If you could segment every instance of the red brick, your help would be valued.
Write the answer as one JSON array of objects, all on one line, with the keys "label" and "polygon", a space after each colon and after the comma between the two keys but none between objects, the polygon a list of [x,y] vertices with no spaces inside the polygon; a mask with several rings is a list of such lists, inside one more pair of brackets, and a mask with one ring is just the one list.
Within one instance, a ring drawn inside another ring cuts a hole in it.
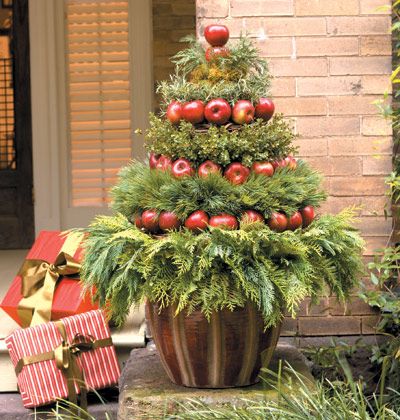
[{"label": "red brick", "polygon": [[359,42],[357,37],[332,37],[328,38],[324,37],[300,37],[296,39],[296,51],[298,57],[321,56],[339,56],[358,55],[359,51]]},{"label": "red brick", "polygon": [[387,75],[382,76],[382,75],[370,75],[362,76],[361,79],[362,89],[362,93],[367,94],[378,94],[382,95],[382,93],[386,91],[391,93],[392,87],[389,79]]},{"label": "red brick", "polygon": [[297,130],[300,135],[308,137],[313,137],[331,135],[340,135],[344,133],[349,134],[347,135],[359,134],[360,130],[360,122],[358,117],[349,117],[301,117],[297,118]]},{"label": "red brick", "polygon": [[377,114],[378,112],[378,107],[372,102],[382,98],[377,96],[333,96],[328,98],[329,115],[354,115]]},{"label": "red brick", "polygon": [[371,56],[384,55],[391,56],[392,50],[391,35],[385,35],[383,36],[365,36],[361,37],[360,42],[360,49],[361,55]]},{"label": "red brick", "polygon": [[390,32],[391,20],[389,16],[361,17],[349,17],[344,16],[342,17],[327,17],[327,33],[333,35],[368,35],[379,34],[386,35]]},{"label": "red brick", "polygon": [[217,17],[227,17],[229,12],[229,0],[220,0],[216,1],[210,0],[202,0],[196,3],[196,12],[198,17],[216,18]]},{"label": "red brick", "polygon": [[299,318],[299,335],[308,335],[312,336],[327,335],[346,335],[361,334],[361,322],[360,317],[346,316],[341,317],[319,317]]},{"label": "red brick", "polygon": [[277,110],[289,116],[314,115],[327,115],[327,102],[325,98],[319,97],[302,97],[304,98],[295,97],[293,98],[275,98],[276,111]]},{"label": "red brick", "polygon": [[354,295],[347,304],[340,303],[336,297],[331,297],[329,301],[330,314],[336,316],[361,315],[365,315],[370,314],[376,312],[371,306],[358,297]]},{"label": "red brick", "polygon": [[[371,15],[382,14],[390,14],[391,12],[391,4],[390,0],[361,0],[360,3],[360,13],[363,14]],[[384,6],[385,8],[382,7]]]},{"label": "red brick", "polygon": [[336,57],[338,58],[330,58],[330,63],[329,70],[331,75],[350,75],[373,74],[391,74],[391,57],[350,57],[342,58]]},{"label": "red brick", "polygon": [[338,177],[330,178],[329,183],[329,191],[331,195],[336,196],[352,196],[375,195],[379,195],[384,193],[385,189],[384,181],[384,177],[372,176],[368,177]]},{"label": "red brick", "polygon": [[320,76],[327,75],[328,69],[327,60],[324,58],[306,58],[294,59],[278,58],[269,60],[271,71],[274,77],[289,76]]},{"label": "red brick", "polygon": [[282,324],[281,331],[281,336],[290,336],[297,335],[298,331],[298,320],[290,317],[285,317]]},{"label": "red brick", "polygon": [[392,222],[391,218],[379,217],[368,217],[361,219],[357,226],[364,237],[378,236],[389,236],[392,230]]},{"label": "red brick", "polygon": [[328,146],[327,139],[323,138],[300,138],[295,141],[295,145],[299,147],[299,155],[302,156],[312,157],[319,156],[326,156],[328,153]]},{"label": "red brick", "polygon": [[357,157],[342,157],[338,158],[326,157],[318,157],[316,158],[307,158],[307,160],[313,168],[317,170],[326,176],[336,176],[357,175],[361,175],[362,165],[361,158]]},{"label": "red brick", "polygon": [[278,78],[274,78],[272,81],[271,92],[274,97],[280,97],[295,96],[296,94],[296,79],[293,77],[282,77]]},{"label": "red brick", "polygon": [[329,313],[329,298],[327,297],[321,297],[317,303],[311,303],[311,299],[310,298],[306,298],[302,303],[302,307],[304,307],[306,315],[309,316],[319,317],[323,316],[324,317],[328,315]]},{"label": "red brick", "polygon": [[380,196],[365,196],[353,197],[355,196],[348,197],[340,196],[342,197],[329,196],[326,201],[321,207],[320,212],[321,214],[328,213],[336,214],[348,207],[356,206],[360,209],[357,212],[358,215],[368,216],[375,215],[380,216],[384,216],[384,208],[388,203],[387,197],[382,195]]},{"label": "red brick", "polygon": [[269,37],[262,40],[255,40],[255,44],[260,52],[261,56],[266,57],[291,57],[293,50],[293,42],[292,37]]},{"label": "red brick", "polygon": [[229,24],[230,35],[234,38],[240,36],[240,33],[247,33],[250,37],[271,36],[303,36],[326,35],[326,25],[325,18],[320,17],[314,18],[276,17],[271,17],[267,19],[262,19],[255,17],[247,17],[245,18],[230,18],[228,23],[225,19],[207,19],[201,18],[198,23],[202,27],[211,23],[222,23]]},{"label": "red brick", "polygon": [[369,316],[363,316],[362,319],[362,334],[376,334],[377,332],[376,327],[380,319],[378,315],[371,315]]},{"label": "red brick", "polygon": [[232,17],[261,16],[289,16],[293,15],[293,0],[267,0],[269,1],[261,0],[231,0],[231,5],[230,14]]},{"label": "red brick", "polygon": [[392,157],[387,155],[378,155],[376,156],[368,156],[363,157],[363,175],[385,175],[390,173],[392,169]]},{"label": "red brick", "polygon": [[325,96],[348,95],[356,95],[362,92],[362,82],[359,76],[331,77],[313,77],[297,78],[297,91],[299,96]]},{"label": "red brick", "polygon": [[382,249],[387,247],[389,242],[389,238],[387,236],[383,236],[381,237],[366,237],[365,239],[366,247],[365,245],[364,255],[367,256],[371,256],[375,254],[378,249]]},{"label": "red brick", "polygon": [[315,0],[296,0],[295,10],[296,12],[296,16],[312,16],[347,15],[359,15],[359,4],[358,0],[337,0],[333,1]]},{"label": "red brick", "polygon": [[344,135],[340,137],[331,137],[327,139],[328,142],[329,154],[333,156],[360,155],[391,155],[392,151],[392,137],[363,137],[365,136],[349,137]]},{"label": "red brick", "polygon": [[390,121],[386,120],[380,116],[375,117],[362,117],[362,134],[366,136],[387,136],[392,134],[392,126]]}]

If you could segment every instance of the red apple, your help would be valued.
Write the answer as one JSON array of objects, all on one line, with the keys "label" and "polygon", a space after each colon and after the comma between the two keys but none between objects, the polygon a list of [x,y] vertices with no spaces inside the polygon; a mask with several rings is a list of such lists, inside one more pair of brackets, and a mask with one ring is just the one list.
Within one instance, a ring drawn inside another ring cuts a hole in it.
[{"label": "red apple", "polygon": [[264,219],[263,215],[258,212],[254,210],[247,210],[242,213],[241,222],[250,223],[258,222],[262,222],[265,220]]},{"label": "red apple", "polygon": [[208,122],[217,124],[221,125],[226,123],[229,119],[231,115],[231,108],[228,102],[221,98],[216,98],[209,101],[205,107],[204,112],[205,117]]},{"label": "red apple", "polygon": [[196,124],[202,122],[204,119],[204,106],[203,102],[199,100],[195,100],[195,101],[188,102],[183,105],[182,110],[182,115],[185,120],[192,123],[192,124]]},{"label": "red apple", "polygon": [[261,174],[269,177],[273,175],[274,171],[274,167],[272,163],[265,161],[257,161],[259,162],[254,162],[252,166],[252,171],[258,174]]},{"label": "red apple", "polygon": [[302,214],[303,223],[303,227],[305,227],[309,226],[314,219],[315,217],[315,212],[313,207],[309,205],[300,210],[301,216]]},{"label": "red apple", "polygon": [[213,227],[217,227],[223,229],[234,230],[238,228],[238,222],[235,216],[223,213],[223,214],[212,216],[209,221],[209,225]]},{"label": "red apple", "polygon": [[229,29],[224,25],[216,24],[212,24],[207,26],[206,26],[204,30],[204,35],[206,40],[210,45],[215,46],[222,46],[226,44],[229,38]]},{"label": "red apple", "polygon": [[255,117],[264,119],[266,121],[270,120],[274,114],[275,106],[272,100],[268,98],[260,98],[258,103],[256,104],[255,109]]},{"label": "red apple", "polygon": [[172,124],[177,125],[182,119],[182,105],[180,102],[176,101],[172,101],[168,106],[167,108],[166,115],[168,119]]},{"label": "red apple", "polygon": [[247,124],[251,122],[254,118],[254,114],[255,110],[254,107],[250,101],[246,100],[240,100],[235,103],[235,104],[232,111],[232,118],[235,123],[240,124]]},{"label": "red apple", "polygon": [[149,158],[149,165],[151,169],[155,169],[157,165],[158,161],[160,157],[160,155],[157,155],[152,152],[151,151]]},{"label": "red apple", "polygon": [[153,209],[149,210],[146,210],[143,212],[141,217],[143,226],[145,228],[151,232],[155,232],[158,230],[159,226],[158,221],[159,217],[157,211]]},{"label": "red apple", "polygon": [[221,172],[221,166],[217,164],[211,161],[212,160],[207,160],[200,165],[198,169],[198,173],[199,177],[205,178],[206,177],[210,174],[212,173],[216,174]]},{"label": "red apple", "polygon": [[210,47],[206,50],[205,55],[206,61],[209,62],[213,61],[221,57],[225,57],[229,56],[230,53],[228,48],[224,47]]},{"label": "red apple", "polygon": [[292,230],[293,231],[302,226],[303,220],[300,212],[298,211],[292,214],[292,215],[288,220],[288,229]]},{"label": "red apple", "polygon": [[134,222],[137,228],[139,229],[143,228],[143,224],[142,219],[140,214],[136,215],[135,214],[134,221]]},{"label": "red apple", "polygon": [[224,175],[231,183],[236,185],[243,184],[247,179],[250,174],[250,169],[238,162],[232,162],[225,170]]},{"label": "red apple", "polygon": [[279,166],[279,162],[281,161],[276,160],[274,161],[271,162],[271,163],[275,171]]},{"label": "red apple", "polygon": [[173,175],[177,178],[183,177],[186,176],[190,176],[194,175],[194,170],[191,165],[191,164],[188,160],[183,158],[179,158],[172,164],[172,168],[171,170]]},{"label": "red apple", "polygon": [[282,232],[286,229],[288,224],[288,220],[286,216],[284,214],[277,212],[273,212],[271,215],[270,219],[268,221],[268,226],[269,226],[271,230],[273,230],[277,232]]},{"label": "red apple", "polygon": [[165,230],[163,231],[177,229],[180,227],[181,223],[177,216],[172,212],[164,211],[160,213],[159,220],[159,225],[160,229]]},{"label": "red apple", "polygon": [[208,225],[209,219],[208,214],[201,210],[198,210],[189,215],[184,224],[186,228],[192,231],[196,232],[200,232],[200,231],[205,229]]},{"label": "red apple", "polygon": [[296,159],[292,156],[288,156],[285,160],[289,158],[289,162],[287,163],[287,167],[291,169],[296,169],[297,165],[297,163]]},{"label": "red apple", "polygon": [[171,169],[172,163],[171,159],[168,157],[164,155],[161,155],[158,159],[155,168],[161,170],[166,170]]}]

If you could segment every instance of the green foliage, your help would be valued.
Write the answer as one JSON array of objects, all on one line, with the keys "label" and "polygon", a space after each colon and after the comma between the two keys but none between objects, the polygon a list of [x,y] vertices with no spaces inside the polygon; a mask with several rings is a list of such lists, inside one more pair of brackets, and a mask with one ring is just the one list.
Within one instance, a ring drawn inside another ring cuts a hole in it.
[{"label": "green foliage", "polygon": [[99,217],[87,229],[86,250],[81,276],[87,287],[95,286],[102,305],[106,304],[117,323],[122,323],[132,304],[138,304],[146,298],[165,306],[177,304],[177,311],[199,308],[208,317],[214,309],[244,307],[248,301],[254,302],[263,314],[266,328],[279,322],[286,308],[294,315],[299,303],[307,296],[315,297],[321,293],[325,282],[340,299],[345,299],[357,281],[357,277],[361,269],[360,253],[364,243],[350,225],[353,211],[345,211],[336,216],[323,216],[311,224],[307,229],[280,233],[273,232],[265,225],[256,223],[243,226],[241,230],[231,231],[210,228],[197,236],[186,230],[173,232],[161,238],[155,238],[140,231],[121,214],[111,217]]},{"label": "green foliage", "polygon": [[[380,320],[377,326],[377,332],[385,335],[386,339],[378,345],[372,347],[372,362],[382,371],[387,372],[387,387],[394,389],[400,389],[400,300],[399,277],[400,246],[390,247],[378,251],[374,258],[374,261],[369,264],[371,283],[379,288],[373,290],[365,290],[361,293],[361,297],[371,306],[380,311]],[[389,398],[393,397],[393,393],[388,392]]]},{"label": "green foliage", "polygon": [[232,106],[238,99],[247,99],[256,103],[261,96],[267,96],[271,78],[266,61],[259,57],[258,51],[247,38],[241,37],[236,43],[229,47],[231,53],[226,57],[222,57],[209,63],[205,59],[205,52],[203,48],[194,38],[189,37],[182,40],[189,41],[189,48],[181,51],[173,57],[172,61],[176,64],[176,72],[168,82],[161,82],[158,88],[165,106],[174,99],[182,102],[199,99],[206,102],[212,98],[220,97],[226,99]]},{"label": "green foliage", "polygon": [[283,420],[400,420],[400,415],[388,405],[378,403],[379,396],[374,395],[370,399],[363,394],[363,389],[361,384],[352,380],[345,383],[339,381],[331,382],[327,380],[313,384],[306,378],[298,373],[291,366],[285,366],[282,374],[268,371],[267,387],[275,392],[277,397],[273,399],[244,400],[235,405],[230,405],[222,407],[210,407],[206,404],[195,400],[189,401],[180,405],[179,413],[168,418],[178,420],[204,420],[208,419],[231,420],[256,420],[260,419]]},{"label": "green foliage", "polygon": [[168,121],[152,115],[150,119],[150,127],[146,136],[147,149],[157,154],[165,154],[174,159],[185,157],[195,164],[196,166],[208,159],[225,166],[234,161],[242,162],[245,166],[250,166],[254,161],[271,160],[294,153],[297,149],[291,144],[295,137],[288,124],[281,115],[277,115],[267,124],[261,119],[252,124],[243,125],[240,129],[232,131],[225,127],[212,126],[207,130],[197,130],[191,123],[183,122],[176,128]]},{"label": "green foliage", "polygon": [[150,170],[148,166],[137,162],[133,162],[121,171],[119,183],[112,189],[113,202],[112,206],[114,210],[123,214],[128,218],[149,208],[175,212],[182,221],[194,211],[201,209],[212,215],[227,213],[240,217],[244,210],[251,209],[257,210],[267,217],[274,211],[282,211],[290,215],[299,209],[309,205],[318,206],[325,197],[325,193],[320,188],[321,176],[310,168],[305,162],[299,162],[297,168],[293,170],[286,168],[278,169],[272,177],[252,174],[246,183],[239,185],[234,185],[221,175],[217,174],[204,178],[196,176],[177,179],[169,172],[157,170]]}]

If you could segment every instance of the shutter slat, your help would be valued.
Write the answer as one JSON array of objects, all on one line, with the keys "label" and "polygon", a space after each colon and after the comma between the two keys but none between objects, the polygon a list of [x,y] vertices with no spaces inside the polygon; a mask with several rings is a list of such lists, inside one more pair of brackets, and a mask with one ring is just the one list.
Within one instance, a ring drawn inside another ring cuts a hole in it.
[{"label": "shutter slat", "polygon": [[72,206],[105,206],[109,200],[107,195],[110,187],[115,184],[116,178],[121,166],[125,165],[131,158],[132,152],[131,125],[131,94],[128,22],[128,1],[98,1],[66,0],[67,53],[69,101],[70,159],[72,194]]}]

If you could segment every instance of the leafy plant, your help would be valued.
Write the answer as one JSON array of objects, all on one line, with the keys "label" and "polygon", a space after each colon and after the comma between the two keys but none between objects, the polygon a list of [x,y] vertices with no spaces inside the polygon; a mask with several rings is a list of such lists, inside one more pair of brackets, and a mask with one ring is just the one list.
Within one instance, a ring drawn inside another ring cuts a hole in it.
[{"label": "leafy plant", "polygon": [[225,166],[234,161],[238,161],[247,166],[258,160],[271,160],[294,153],[296,149],[292,144],[295,136],[287,123],[281,115],[277,115],[267,124],[259,119],[255,123],[243,125],[240,129],[232,131],[225,127],[212,126],[207,130],[197,130],[191,123],[183,122],[176,128],[167,120],[150,115],[150,127],[146,135],[147,149],[157,154],[164,154],[174,159],[184,156],[197,166],[208,159]]},{"label": "leafy plant", "polygon": [[219,174],[203,178],[197,176],[180,179],[174,178],[171,173],[157,170],[151,170],[145,165],[135,162],[121,170],[120,181],[112,190],[113,201],[112,206],[114,210],[125,215],[128,219],[144,210],[153,208],[159,211],[173,211],[182,221],[194,211],[201,209],[212,215],[223,213],[233,214],[240,218],[242,212],[247,209],[254,209],[262,213],[268,218],[273,211],[283,211],[290,215],[307,205],[319,206],[326,194],[320,190],[321,175],[311,169],[304,163],[300,162],[295,170],[284,168],[277,170],[273,177],[266,177],[262,175],[252,175],[247,182],[241,185],[234,185],[225,178]]},{"label": "leafy plant", "polygon": [[161,239],[152,237],[140,231],[121,214],[111,217],[99,217],[87,229],[86,251],[82,269],[82,277],[87,287],[96,286],[96,296],[109,310],[118,323],[122,322],[129,311],[130,306],[141,302],[146,298],[159,303],[162,307],[175,304],[178,311],[199,308],[208,317],[214,309],[244,307],[248,301],[253,302],[263,314],[266,327],[274,325],[282,318],[285,308],[294,315],[299,302],[307,296],[316,297],[323,290],[324,280],[340,299],[345,299],[356,283],[361,267],[359,255],[364,244],[357,233],[350,225],[353,215],[353,211],[345,211],[336,216],[326,215],[313,222],[307,229],[277,233],[262,224],[249,224],[236,232],[210,228],[197,236],[186,230],[170,233]]}]

